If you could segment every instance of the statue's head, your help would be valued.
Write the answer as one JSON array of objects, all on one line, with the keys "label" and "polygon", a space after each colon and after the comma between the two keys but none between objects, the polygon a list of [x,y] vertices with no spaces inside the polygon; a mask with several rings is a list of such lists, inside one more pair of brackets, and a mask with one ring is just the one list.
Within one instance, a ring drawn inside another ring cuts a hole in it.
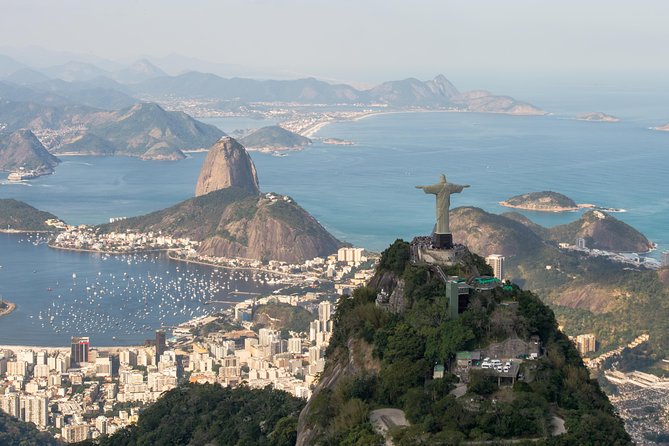
[{"label": "statue's head", "polygon": [[445,183],[447,182],[446,178],[444,174],[441,174],[440,177],[440,181],[441,183]]}]

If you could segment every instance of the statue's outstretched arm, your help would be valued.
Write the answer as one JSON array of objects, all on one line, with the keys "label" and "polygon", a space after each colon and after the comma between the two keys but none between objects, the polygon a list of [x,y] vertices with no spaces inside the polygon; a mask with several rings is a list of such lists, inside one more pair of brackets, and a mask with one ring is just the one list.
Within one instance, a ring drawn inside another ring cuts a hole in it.
[{"label": "statue's outstretched arm", "polygon": [[437,194],[442,190],[442,186],[440,185],[433,185],[429,186],[415,186],[415,188],[420,189],[421,189],[427,194]]}]

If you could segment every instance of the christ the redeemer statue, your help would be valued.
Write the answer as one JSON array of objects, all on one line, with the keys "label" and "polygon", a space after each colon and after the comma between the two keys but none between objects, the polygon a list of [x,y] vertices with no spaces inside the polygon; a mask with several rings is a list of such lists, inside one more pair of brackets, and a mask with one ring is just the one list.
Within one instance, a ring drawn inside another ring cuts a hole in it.
[{"label": "christ the redeemer statue", "polygon": [[453,244],[449,226],[450,195],[454,193],[460,193],[464,188],[471,187],[468,185],[459,185],[447,182],[445,175],[440,175],[440,182],[433,185],[425,186],[415,186],[428,194],[434,194],[436,197],[436,225],[433,237],[433,243],[436,248],[452,248]]}]

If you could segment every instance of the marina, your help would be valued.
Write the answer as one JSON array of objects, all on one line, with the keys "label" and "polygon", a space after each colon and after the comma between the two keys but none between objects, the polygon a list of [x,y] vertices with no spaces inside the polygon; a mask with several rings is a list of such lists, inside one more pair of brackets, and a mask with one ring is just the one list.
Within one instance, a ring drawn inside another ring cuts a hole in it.
[{"label": "marina", "polygon": [[11,296],[18,308],[0,321],[0,344],[63,346],[67,344],[71,335],[89,335],[95,345],[105,346],[142,344],[157,328],[177,325],[192,318],[222,311],[252,295],[266,295],[282,286],[281,278],[265,272],[217,268],[172,261],[163,253],[152,253],[114,255],[61,251],[48,248],[43,235],[1,234],[0,239],[0,263],[4,266],[0,271],[0,295]]}]

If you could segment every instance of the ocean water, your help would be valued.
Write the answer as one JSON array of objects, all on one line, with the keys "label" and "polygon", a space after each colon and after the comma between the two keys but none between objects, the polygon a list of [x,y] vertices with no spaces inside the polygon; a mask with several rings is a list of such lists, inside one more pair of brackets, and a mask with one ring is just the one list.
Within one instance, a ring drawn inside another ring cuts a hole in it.
[{"label": "ocean water", "polygon": [[[291,195],[338,237],[370,249],[381,250],[397,237],[409,238],[416,234],[429,233],[433,223],[433,199],[413,186],[437,182],[440,173],[445,173],[450,181],[472,185],[461,194],[452,196],[452,206],[471,205],[495,212],[508,211],[496,203],[511,196],[532,191],[553,190],[566,194],[578,202],[625,209],[617,217],[639,229],[663,249],[669,249],[669,188],[666,183],[669,173],[669,133],[649,130],[644,122],[597,123],[577,121],[558,116],[526,117],[469,113],[406,113],[379,115],[357,121],[331,124],[321,130],[317,136],[345,138],[355,142],[355,146],[336,146],[317,143],[302,151],[279,157],[253,152],[252,157],[257,167],[261,189]],[[192,153],[187,160],[175,162],[144,161],[131,158],[66,157],[54,175],[42,177],[26,185],[0,184],[0,198],[13,197],[54,213],[70,223],[100,223],[117,216],[133,216],[161,209],[191,196],[205,153]],[[553,214],[527,212],[528,217],[541,224],[550,226],[571,221],[579,216],[575,213]]]},{"label": "ocean water", "polygon": [[[262,190],[291,195],[338,238],[379,252],[397,237],[406,239],[430,232],[434,221],[434,199],[414,186],[435,183],[443,172],[450,181],[472,186],[452,198],[452,206],[477,206],[492,212],[508,211],[497,203],[516,194],[545,190],[559,191],[579,202],[627,210],[614,215],[638,229],[659,245],[656,255],[669,248],[669,133],[647,129],[664,121],[657,117],[664,113],[669,122],[669,110],[656,103],[652,115],[644,115],[641,107],[615,109],[624,120],[618,123],[581,122],[569,118],[571,111],[566,108],[554,116],[526,117],[469,113],[408,113],[379,115],[356,121],[334,123],[323,128],[316,136],[344,138],[355,142],[354,146],[334,146],[315,143],[304,150],[280,157],[252,152]],[[175,162],[144,161],[129,158],[64,157],[55,175],[40,178],[27,185],[0,185],[0,198],[18,198],[60,217],[73,224],[106,222],[110,217],[138,215],[164,208],[193,195],[194,187],[205,153],[192,153],[187,160]],[[11,237],[3,236],[0,246],[0,294],[20,304],[16,313],[0,320],[0,341],[18,343],[17,334],[31,313],[34,317],[54,300],[53,293],[44,294],[52,282],[66,283],[77,268],[98,274],[94,267],[101,263],[94,255],[54,252],[43,246],[14,245]],[[577,219],[578,213],[553,214],[522,212],[536,222],[550,227]],[[175,268],[174,264],[164,260],[150,264],[155,274]],[[228,131],[241,123],[218,118],[215,124]],[[20,254],[23,262],[8,275],[7,270]],[[42,339],[46,332],[36,326],[33,339]],[[54,335],[53,339],[66,339],[71,333]],[[77,266],[58,267],[71,261]],[[34,279],[49,274],[49,280]],[[258,126],[270,124],[256,120]],[[186,319],[185,315],[170,317]]]}]

